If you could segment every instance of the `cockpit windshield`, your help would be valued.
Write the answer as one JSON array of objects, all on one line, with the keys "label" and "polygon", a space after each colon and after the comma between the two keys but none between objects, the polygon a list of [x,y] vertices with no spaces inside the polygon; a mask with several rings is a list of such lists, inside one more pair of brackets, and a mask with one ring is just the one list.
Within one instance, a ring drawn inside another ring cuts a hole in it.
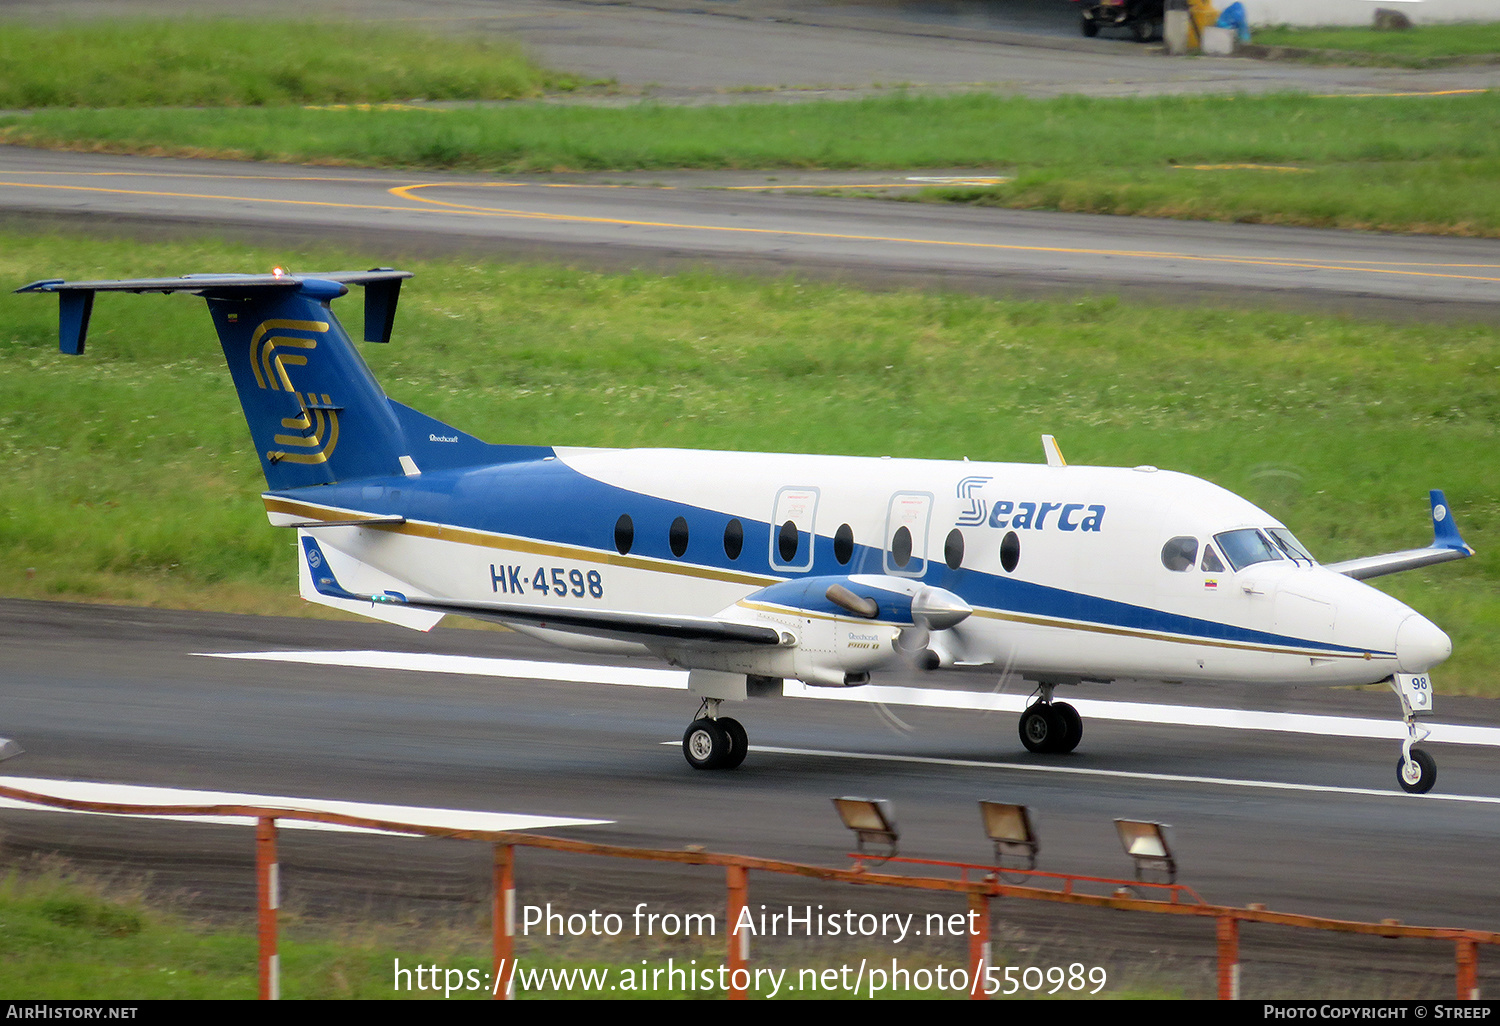
[{"label": "cockpit windshield", "polygon": [[1291,532],[1283,528],[1266,529],[1273,541],[1277,543],[1289,557],[1295,561],[1306,561],[1310,566],[1316,562],[1303,545],[1293,536]]},{"label": "cockpit windshield", "polygon": [[1236,572],[1256,563],[1284,559],[1281,549],[1268,537],[1257,529],[1247,528],[1216,534],[1215,538],[1225,556]]}]

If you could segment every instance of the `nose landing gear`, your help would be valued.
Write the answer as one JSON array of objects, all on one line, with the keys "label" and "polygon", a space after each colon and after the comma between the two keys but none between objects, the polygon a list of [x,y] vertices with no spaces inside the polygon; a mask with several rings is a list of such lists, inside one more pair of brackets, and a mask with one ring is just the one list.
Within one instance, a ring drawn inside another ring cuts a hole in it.
[{"label": "nose landing gear", "polygon": [[1397,779],[1403,790],[1409,793],[1426,793],[1434,786],[1437,774],[1436,762],[1430,754],[1414,747],[1430,736],[1430,731],[1417,722],[1416,716],[1430,714],[1432,710],[1432,693],[1430,679],[1427,674],[1413,674],[1397,673],[1388,681],[1401,699],[1404,720],[1409,735],[1402,745],[1402,754],[1397,764]]},{"label": "nose landing gear", "polygon": [[1418,749],[1411,749],[1408,754],[1404,752],[1397,765],[1398,780],[1403,789],[1410,793],[1424,793],[1430,790],[1435,783],[1437,771],[1435,760],[1425,751]]}]

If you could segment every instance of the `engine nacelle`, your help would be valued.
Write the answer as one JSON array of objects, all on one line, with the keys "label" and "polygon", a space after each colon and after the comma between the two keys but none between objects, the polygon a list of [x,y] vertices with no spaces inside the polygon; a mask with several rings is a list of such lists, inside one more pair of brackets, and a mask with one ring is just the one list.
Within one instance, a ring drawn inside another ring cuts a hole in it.
[{"label": "engine nacelle", "polygon": [[805,578],[780,582],[749,595],[718,615],[722,618],[767,625],[796,636],[796,643],[784,649],[742,653],[729,659],[736,671],[798,679],[815,686],[842,687],[867,683],[870,672],[890,663],[897,654],[897,637],[910,628],[942,630],[966,618],[972,609],[954,594],[918,581],[879,575],[852,575]]}]

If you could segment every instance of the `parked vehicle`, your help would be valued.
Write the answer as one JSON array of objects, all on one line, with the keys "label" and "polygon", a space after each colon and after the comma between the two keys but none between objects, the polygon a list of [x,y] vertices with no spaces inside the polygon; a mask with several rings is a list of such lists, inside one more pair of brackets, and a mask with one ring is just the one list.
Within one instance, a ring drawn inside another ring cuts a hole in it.
[{"label": "parked vehicle", "polygon": [[1160,37],[1164,18],[1164,0],[1102,0],[1095,2],[1084,0],[1080,23],[1081,30],[1084,36],[1091,37],[1096,36],[1101,28],[1128,28],[1137,40],[1143,42]]}]

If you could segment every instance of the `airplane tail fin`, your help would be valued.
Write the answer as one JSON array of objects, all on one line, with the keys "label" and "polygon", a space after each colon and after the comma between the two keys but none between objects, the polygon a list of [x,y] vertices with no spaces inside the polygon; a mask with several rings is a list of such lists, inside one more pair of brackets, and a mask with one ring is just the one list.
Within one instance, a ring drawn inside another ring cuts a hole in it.
[{"label": "airplane tail fin", "polygon": [[365,340],[373,343],[389,341],[401,284],[411,273],[382,268],[368,271],[289,275],[212,274],[176,278],[73,282],[54,280],[32,283],[17,292],[56,292],[60,300],[60,347],[64,353],[82,354],[96,292],[190,292],[206,299],[268,483],[273,491],[352,479],[419,474],[420,470],[492,460],[511,447],[492,446],[388,399],[331,309],[331,302],[357,284],[365,289]]}]

